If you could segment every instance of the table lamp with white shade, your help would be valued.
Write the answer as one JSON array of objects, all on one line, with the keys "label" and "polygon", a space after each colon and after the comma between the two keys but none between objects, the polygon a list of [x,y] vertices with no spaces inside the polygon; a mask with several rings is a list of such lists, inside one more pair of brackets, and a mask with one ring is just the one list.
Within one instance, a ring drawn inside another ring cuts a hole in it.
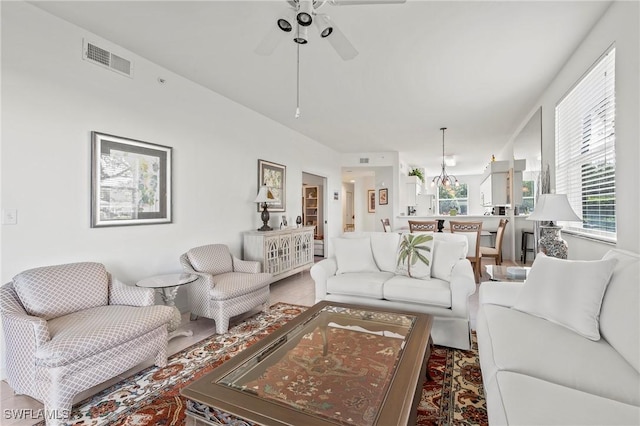
[{"label": "table lamp with white shade", "polygon": [[267,209],[269,203],[273,203],[278,201],[269,188],[266,184],[261,186],[259,191],[254,201],[256,203],[261,203],[263,209],[261,215],[261,219],[264,225],[257,231],[271,231],[272,229],[268,224],[269,218],[270,220],[270,215]]},{"label": "table lamp with white shade", "polygon": [[563,259],[567,259],[568,247],[566,241],[562,239],[560,231],[562,227],[555,225],[555,221],[581,221],[582,219],[578,216],[570,205],[566,194],[540,194],[533,212],[528,216],[527,220],[538,221],[548,221],[549,225],[541,225],[540,229],[539,250],[549,256]]}]

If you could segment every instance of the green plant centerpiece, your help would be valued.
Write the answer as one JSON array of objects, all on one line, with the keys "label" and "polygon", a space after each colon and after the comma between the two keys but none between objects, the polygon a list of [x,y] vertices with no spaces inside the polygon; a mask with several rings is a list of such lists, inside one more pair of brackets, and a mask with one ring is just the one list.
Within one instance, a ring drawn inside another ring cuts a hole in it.
[{"label": "green plant centerpiece", "polygon": [[398,251],[398,255],[397,266],[404,265],[406,264],[408,277],[413,277],[411,270],[411,267],[416,265],[418,261],[422,262],[427,268],[430,264],[428,254],[431,250],[431,246],[426,243],[433,240],[433,236],[428,234],[405,234],[401,239]]},{"label": "green plant centerpiece", "polygon": [[413,168],[408,174],[408,176],[416,176],[424,185],[425,181],[425,178],[421,169],[417,168]]}]

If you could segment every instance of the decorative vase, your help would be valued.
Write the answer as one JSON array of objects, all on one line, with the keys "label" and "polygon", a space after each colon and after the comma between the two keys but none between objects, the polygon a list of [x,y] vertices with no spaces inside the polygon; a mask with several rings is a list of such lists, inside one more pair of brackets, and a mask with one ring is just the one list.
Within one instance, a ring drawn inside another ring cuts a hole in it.
[{"label": "decorative vase", "polygon": [[539,251],[542,252],[548,256],[554,257],[562,259],[567,259],[568,253],[568,245],[566,241],[561,238],[561,226],[542,225],[540,228],[540,238],[538,242]]},{"label": "decorative vase", "polygon": [[451,216],[456,216],[457,214],[457,209],[450,209],[449,214]]}]

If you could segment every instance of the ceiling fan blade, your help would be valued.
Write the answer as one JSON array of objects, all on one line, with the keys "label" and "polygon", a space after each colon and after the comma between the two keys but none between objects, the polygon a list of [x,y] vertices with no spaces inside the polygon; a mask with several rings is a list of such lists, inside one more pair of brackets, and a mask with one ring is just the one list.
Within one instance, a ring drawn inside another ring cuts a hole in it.
[{"label": "ceiling fan blade", "polygon": [[284,33],[277,25],[273,25],[272,29],[269,31],[263,39],[254,50],[255,53],[260,55],[265,56],[271,55],[276,48],[284,37]]},{"label": "ceiling fan blade", "polygon": [[343,60],[350,60],[354,58],[358,55],[358,51],[355,48],[349,41],[339,28],[332,21],[332,27],[333,29],[330,35],[325,37]]},{"label": "ceiling fan blade", "polygon": [[399,4],[406,3],[406,0],[331,0],[331,4],[339,6],[344,5],[361,5],[382,4]]}]

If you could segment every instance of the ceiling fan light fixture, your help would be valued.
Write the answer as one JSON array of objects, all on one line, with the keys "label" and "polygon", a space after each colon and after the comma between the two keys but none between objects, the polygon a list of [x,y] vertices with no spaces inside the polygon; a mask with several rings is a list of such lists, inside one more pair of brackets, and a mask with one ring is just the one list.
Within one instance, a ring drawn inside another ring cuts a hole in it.
[{"label": "ceiling fan light fixture", "polygon": [[324,15],[317,15],[314,22],[318,30],[321,37],[325,38],[332,34],[333,30],[333,26],[328,16]]},{"label": "ceiling fan light fixture", "polygon": [[300,26],[306,27],[311,25],[313,21],[313,4],[312,0],[299,0],[299,9],[296,18],[297,21]]},{"label": "ceiling fan light fixture", "polygon": [[287,18],[283,17],[277,20],[277,24],[280,29],[285,32],[291,32],[293,28],[292,25]]},{"label": "ceiling fan light fixture", "polygon": [[299,25],[304,26],[310,26],[313,20],[311,14],[305,12],[301,12],[297,14],[297,21]]},{"label": "ceiling fan light fixture", "polygon": [[308,42],[308,32],[307,27],[302,26],[298,26],[298,29],[296,37],[294,37],[293,41],[299,44],[307,44]]}]

